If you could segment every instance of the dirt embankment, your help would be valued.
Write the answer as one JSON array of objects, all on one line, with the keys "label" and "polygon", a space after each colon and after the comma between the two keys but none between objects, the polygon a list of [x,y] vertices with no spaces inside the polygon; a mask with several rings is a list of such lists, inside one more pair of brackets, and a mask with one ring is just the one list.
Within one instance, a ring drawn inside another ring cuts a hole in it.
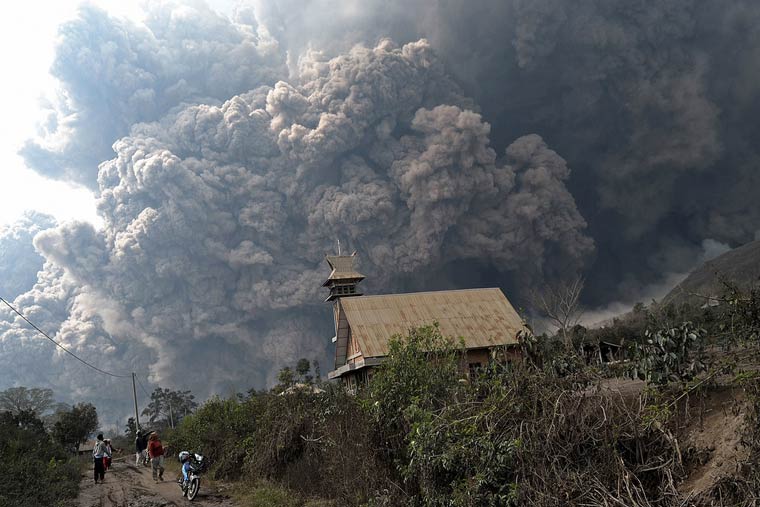
[{"label": "dirt embankment", "polygon": [[76,507],[175,507],[183,506],[236,507],[232,500],[209,487],[208,482],[201,482],[201,488],[197,497],[191,502],[184,498],[172,472],[166,472],[164,481],[157,483],[153,481],[150,468],[142,467],[123,461],[116,461],[106,474],[104,483],[95,485],[91,468],[83,472],[79,495],[75,504]]},{"label": "dirt embankment", "polygon": [[704,399],[704,404],[700,407],[695,407],[694,414],[688,427],[683,448],[697,459],[695,465],[679,488],[682,493],[698,498],[707,492],[723,478],[737,475],[747,458],[747,449],[742,445],[741,438],[745,422],[745,399],[740,391],[726,387],[713,389]]}]

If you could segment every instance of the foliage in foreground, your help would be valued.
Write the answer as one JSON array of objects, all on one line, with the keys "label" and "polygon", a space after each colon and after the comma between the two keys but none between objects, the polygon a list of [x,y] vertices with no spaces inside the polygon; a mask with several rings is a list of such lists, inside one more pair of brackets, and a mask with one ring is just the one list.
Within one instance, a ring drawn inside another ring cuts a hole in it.
[{"label": "foliage in foreground", "polygon": [[3,466],[3,483],[0,489],[0,505],[10,507],[64,506],[67,500],[76,497],[79,483],[79,469],[77,461],[59,445],[53,441],[44,428],[42,421],[32,412],[22,411],[17,414],[9,412],[0,412],[0,454]]},{"label": "foliage in foreground", "polygon": [[[283,495],[293,505],[304,506],[309,499],[320,497],[345,505],[398,506],[510,506],[621,505],[640,507],[688,505],[753,505],[760,486],[760,425],[760,377],[751,370],[736,376],[750,403],[744,442],[750,457],[741,473],[717,483],[699,499],[689,499],[676,488],[693,464],[678,446],[687,417],[692,417],[705,381],[723,369],[702,363],[706,346],[716,347],[715,330],[722,330],[721,321],[731,323],[729,339],[747,350],[756,347],[760,298],[751,294],[733,297],[731,304],[710,315],[711,321],[682,324],[661,322],[642,338],[632,362],[652,383],[652,387],[626,396],[606,389],[597,369],[585,367],[577,359],[556,354],[542,358],[536,343],[523,343],[528,360],[511,366],[496,364],[465,381],[460,346],[443,338],[434,326],[417,329],[391,343],[389,356],[365,390],[353,397],[334,384],[321,393],[305,390],[253,393],[247,398],[210,400],[177,428],[172,444],[206,453],[213,459],[216,477],[236,478],[268,498]],[[700,326],[709,327],[711,343]],[[707,377],[701,370],[712,367]]]}]

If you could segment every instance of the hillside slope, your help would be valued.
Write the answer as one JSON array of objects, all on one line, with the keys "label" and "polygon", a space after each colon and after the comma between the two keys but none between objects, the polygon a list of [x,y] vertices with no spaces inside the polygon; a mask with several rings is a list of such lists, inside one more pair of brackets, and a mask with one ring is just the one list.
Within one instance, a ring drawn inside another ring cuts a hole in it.
[{"label": "hillside slope", "polygon": [[696,299],[690,294],[697,294],[711,296],[719,294],[722,289],[721,279],[726,279],[736,283],[741,287],[747,287],[757,282],[760,278],[760,240],[756,240],[725,253],[707,262],[692,272],[688,277],[665,296],[662,303],[681,303]]}]

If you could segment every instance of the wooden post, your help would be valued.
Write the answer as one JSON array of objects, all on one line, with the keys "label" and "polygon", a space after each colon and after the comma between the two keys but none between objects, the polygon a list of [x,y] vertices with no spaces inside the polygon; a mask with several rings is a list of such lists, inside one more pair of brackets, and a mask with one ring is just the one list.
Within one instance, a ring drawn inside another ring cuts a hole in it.
[{"label": "wooden post", "polygon": [[135,415],[136,432],[139,433],[140,429],[138,409],[138,405],[136,395],[135,374],[133,371],[132,376],[133,395]]}]

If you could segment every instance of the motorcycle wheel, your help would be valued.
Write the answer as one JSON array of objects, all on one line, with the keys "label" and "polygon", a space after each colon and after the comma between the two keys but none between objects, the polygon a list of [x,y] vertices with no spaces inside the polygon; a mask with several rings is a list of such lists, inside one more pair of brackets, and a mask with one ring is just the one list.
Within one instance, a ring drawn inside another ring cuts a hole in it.
[{"label": "motorcycle wheel", "polygon": [[188,487],[187,499],[192,501],[198,493],[200,486],[200,479],[194,477],[191,481]]}]

